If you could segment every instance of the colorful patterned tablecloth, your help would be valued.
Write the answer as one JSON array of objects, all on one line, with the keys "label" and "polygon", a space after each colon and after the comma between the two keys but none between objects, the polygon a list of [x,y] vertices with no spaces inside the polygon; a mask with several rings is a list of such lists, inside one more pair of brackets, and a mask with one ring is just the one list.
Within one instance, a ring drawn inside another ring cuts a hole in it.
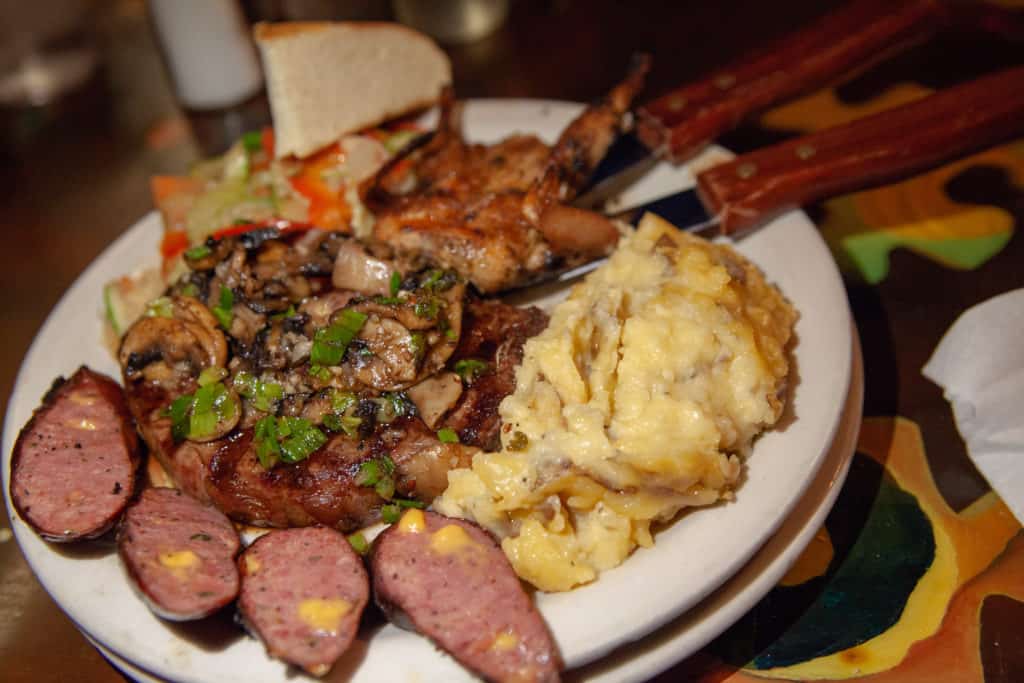
[{"label": "colorful patterned tablecloth", "polygon": [[[865,417],[848,478],[827,520],[793,568],[753,610],[698,654],[656,680],[731,683],[762,681],[850,680],[895,683],[950,681],[1011,683],[1024,680],[1024,538],[1018,521],[976,471],[955,428],[950,405],[919,371],[947,328],[963,310],[990,297],[1024,285],[1024,238],[1019,233],[1024,211],[1024,141],[1016,141],[974,155],[897,184],[836,198],[809,209],[843,270],[864,349],[866,386]],[[794,134],[816,130],[907,102],[971,76],[1021,61],[1020,46],[975,35],[946,35],[860,74],[838,86],[803,97],[762,116],[758,125],[731,135],[731,145],[740,151]]]}]

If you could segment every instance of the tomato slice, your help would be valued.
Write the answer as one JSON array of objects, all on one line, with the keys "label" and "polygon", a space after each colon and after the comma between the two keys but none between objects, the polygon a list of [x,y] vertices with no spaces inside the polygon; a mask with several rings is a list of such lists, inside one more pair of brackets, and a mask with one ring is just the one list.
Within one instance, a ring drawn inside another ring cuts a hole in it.
[{"label": "tomato slice", "polygon": [[164,233],[159,250],[165,262],[174,258],[185,251],[188,247],[188,238],[187,233],[183,230],[169,230]]},{"label": "tomato slice", "polygon": [[351,216],[351,210],[340,193],[327,185],[323,178],[325,172],[338,167],[343,161],[343,153],[337,143],[311,156],[303,166],[301,171],[289,180],[295,190],[309,201],[309,221],[319,227],[331,230],[347,230]]},{"label": "tomato slice", "polygon": [[225,227],[213,233],[212,238],[218,240],[228,237],[236,236],[257,230],[268,228],[275,228],[282,234],[307,231],[316,227],[313,223],[303,222],[296,222],[283,219],[274,219],[255,223],[247,223]]}]

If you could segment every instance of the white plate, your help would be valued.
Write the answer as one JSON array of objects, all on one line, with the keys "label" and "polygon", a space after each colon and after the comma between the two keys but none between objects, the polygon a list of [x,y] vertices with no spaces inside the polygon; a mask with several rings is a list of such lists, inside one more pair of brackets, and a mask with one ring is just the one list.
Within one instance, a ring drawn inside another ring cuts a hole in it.
[{"label": "white plate", "polygon": [[[760,266],[801,312],[797,326],[792,414],[781,428],[768,433],[757,442],[735,503],[692,512],[658,535],[656,548],[639,551],[621,567],[604,574],[599,581],[568,593],[538,596],[538,604],[551,627],[568,666],[578,667],[650,632],[697,604],[745,565],[788,516],[826,458],[838,426],[849,384],[851,355],[850,317],[842,282],[830,254],[811,222],[800,212],[790,212],[738,244],[738,248]],[[182,681],[251,682],[284,680],[289,673],[284,665],[267,658],[258,642],[244,637],[212,647],[153,617],[128,586],[116,556],[110,553],[64,553],[40,540],[18,518],[7,502],[14,532],[28,561],[46,589],[81,629],[119,656],[160,677]],[[51,313],[25,358],[10,402],[4,428],[4,473],[8,473],[12,441],[56,375],[71,373],[82,362],[117,377],[118,369],[100,343],[100,296],[104,282],[141,264],[155,262],[161,229],[157,215],[149,214],[123,235],[84,272]],[[336,668],[337,676],[359,681],[469,681],[469,676],[450,659],[438,653],[426,640],[387,625],[362,638]],[[465,128],[472,139],[490,142],[514,131],[532,131],[551,141],[579,110],[579,105],[558,102],[482,100],[465,107]],[[657,167],[630,195],[636,202],[693,185],[693,176],[686,168]]]}]

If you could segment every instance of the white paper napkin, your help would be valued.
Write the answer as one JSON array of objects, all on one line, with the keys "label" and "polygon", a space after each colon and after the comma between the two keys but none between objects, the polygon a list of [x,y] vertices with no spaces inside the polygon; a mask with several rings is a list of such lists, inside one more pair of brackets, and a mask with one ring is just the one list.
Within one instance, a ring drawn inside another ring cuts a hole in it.
[{"label": "white paper napkin", "polygon": [[969,456],[1020,522],[1024,523],[1024,288],[992,298],[965,311],[945,334],[921,373],[943,388],[945,397],[951,402],[958,430],[966,443]]}]

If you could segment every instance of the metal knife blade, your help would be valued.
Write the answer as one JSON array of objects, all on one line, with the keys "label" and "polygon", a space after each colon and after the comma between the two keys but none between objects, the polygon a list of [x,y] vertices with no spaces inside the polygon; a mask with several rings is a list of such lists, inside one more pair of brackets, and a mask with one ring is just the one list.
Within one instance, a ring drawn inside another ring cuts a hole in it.
[{"label": "metal knife blade", "polygon": [[661,154],[654,153],[632,133],[624,133],[618,137],[610,147],[590,178],[586,188],[572,203],[577,207],[594,210],[601,210],[607,201],[618,196],[627,188],[636,182],[660,161]]}]

